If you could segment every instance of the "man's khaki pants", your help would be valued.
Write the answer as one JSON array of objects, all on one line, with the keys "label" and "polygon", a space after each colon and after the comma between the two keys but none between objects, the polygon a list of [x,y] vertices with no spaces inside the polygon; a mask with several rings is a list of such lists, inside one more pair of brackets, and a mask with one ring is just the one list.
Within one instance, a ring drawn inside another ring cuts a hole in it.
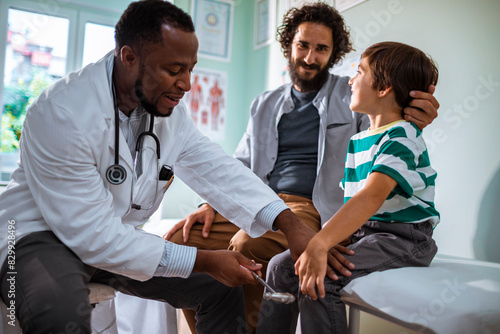
[{"label": "man's khaki pants", "polygon": [[[256,238],[251,238],[248,234],[231,223],[220,214],[216,214],[208,239],[201,235],[203,224],[193,224],[187,244],[183,242],[182,229],[177,231],[169,240],[175,243],[186,245],[208,250],[227,249],[241,252],[245,256],[254,261],[263,265],[262,272],[264,280],[265,278],[268,262],[275,255],[281,253],[289,248],[287,240],[284,234],[280,231],[269,231],[260,237]],[[320,216],[310,199],[296,195],[282,194],[280,192],[279,196],[304,223],[316,231],[320,231],[321,225]],[[245,302],[247,322],[249,333],[254,333],[257,325],[259,311],[264,289],[260,284],[256,285],[244,285]],[[194,334],[194,325],[196,321],[194,317],[194,312],[188,310],[184,310],[185,316],[191,330]]]}]

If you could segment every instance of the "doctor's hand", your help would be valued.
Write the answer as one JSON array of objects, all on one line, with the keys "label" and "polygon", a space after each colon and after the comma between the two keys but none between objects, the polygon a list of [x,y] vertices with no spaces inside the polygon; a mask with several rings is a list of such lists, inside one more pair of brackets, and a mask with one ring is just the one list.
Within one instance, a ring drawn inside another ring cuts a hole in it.
[{"label": "doctor's hand", "polygon": [[215,211],[209,204],[205,203],[192,213],[175,225],[172,228],[168,233],[163,236],[164,239],[169,240],[175,232],[181,229],[183,230],[183,239],[184,243],[187,243],[192,226],[196,223],[204,224],[202,231],[202,235],[204,238],[208,238],[211,227],[215,217]]},{"label": "doctor's hand", "polygon": [[418,128],[423,129],[427,126],[433,122],[433,121],[438,115],[437,111],[440,105],[436,98],[434,97],[435,87],[434,85],[430,85],[427,92],[417,91],[411,91],[409,95],[413,98],[410,103],[409,106],[404,109],[404,118],[408,121],[414,123]]},{"label": "doctor's hand", "polygon": [[242,267],[244,267],[261,275],[260,269],[262,268],[262,264],[258,264],[242,255],[241,252],[225,250],[217,250],[213,251],[209,250],[202,250],[198,249],[193,271],[206,273],[227,286],[233,287],[245,284],[258,284],[250,272]]}]

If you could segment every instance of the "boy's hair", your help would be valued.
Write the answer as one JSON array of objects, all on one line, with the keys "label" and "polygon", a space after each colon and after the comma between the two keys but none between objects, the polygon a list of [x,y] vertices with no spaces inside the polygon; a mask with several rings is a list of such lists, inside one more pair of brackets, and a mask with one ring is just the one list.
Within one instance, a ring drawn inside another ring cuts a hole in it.
[{"label": "boy's hair", "polygon": [[300,8],[292,8],[284,15],[283,24],[278,28],[277,35],[277,39],[280,43],[285,57],[289,59],[291,52],[291,45],[299,25],[305,22],[309,22],[322,24],[328,27],[332,30],[333,51],[328,64],[329,69],[353,49],[350,39],[350,35],[342,17],[336,9],[324,3],[315,3],[306,5]]},{"label": "boy's hair", "polygon": [[116,25],[115,30],[116,51],[118,52],[123,46],[127,45],[133,48],[135,52],[141,52],[144,44],[148,43],[157,44],[163,42],[162,29],[162,25],[166,24],[172,27],[187,32],[194,32],[194,25],[190,16],[179,8],[167,1],[159,0],[144,0],[131,3],[122,15]]},{"label": "boy's hair", "polygon": [[396,101],[402,108],[407,107],[412,99],[408,93],[413,90],[427,91],[429,85],[436,85],[438,80],[438,70],[436,65],[432,58],[417,48],[402,43],[394,42],[382,42],[373,45],[366,49],[361,56],[361,58],[366,58],[373,80],[373,88],[379,90],[387,88],[392,86],[395,93]]}]

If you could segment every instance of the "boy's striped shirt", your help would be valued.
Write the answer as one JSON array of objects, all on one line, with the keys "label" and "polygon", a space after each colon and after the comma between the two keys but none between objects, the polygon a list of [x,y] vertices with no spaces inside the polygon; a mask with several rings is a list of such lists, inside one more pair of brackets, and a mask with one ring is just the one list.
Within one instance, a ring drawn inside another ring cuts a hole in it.
[{"label": "boy's striped shirt", "polygon": [[414,223],[429,221],[435,227],[439,221],[439,214],[434,205],[435,180],[437,175],[436,171],[431,167],[427,149],[420,130],[413,124],[405,121],[397,121],[377,129],[363,131],[351,137],[346,158],[346,165],[344,178],[341,183],[344,193],[344,203],[364,187],[368,176],[372,172],[380,172],[392,177],[397,183],[397,185],[377,212],[370,220],[375,220],[387,222],[403,222]]}]

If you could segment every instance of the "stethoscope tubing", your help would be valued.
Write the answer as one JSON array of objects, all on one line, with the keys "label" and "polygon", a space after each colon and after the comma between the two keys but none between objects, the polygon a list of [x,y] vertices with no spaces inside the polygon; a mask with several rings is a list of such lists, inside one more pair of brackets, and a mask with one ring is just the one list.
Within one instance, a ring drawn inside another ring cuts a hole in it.
[{"label": "stethoscope tubing", "polygon": [[[114,83],[112,85],[115,131],[115,141],[114,164],[109,167],[106,172],[106,178],[108,182],[114,185],[118,185],[124,182],[127,176],[126,170],[119,162],[119,116],[118,105]],[[150,113],[150,119],[149,130],[143,132],[138,136],[135,149],[135,155],[133,163],[134,168],[133,172],[135,172],[135,168],[137,163],[138,153],[140,151],[143,139],[147,136],[152,137],[156,144],[157,165],[159,164],[160,158],[160,141],[153,131],[154,123],[154,115]]]}]

